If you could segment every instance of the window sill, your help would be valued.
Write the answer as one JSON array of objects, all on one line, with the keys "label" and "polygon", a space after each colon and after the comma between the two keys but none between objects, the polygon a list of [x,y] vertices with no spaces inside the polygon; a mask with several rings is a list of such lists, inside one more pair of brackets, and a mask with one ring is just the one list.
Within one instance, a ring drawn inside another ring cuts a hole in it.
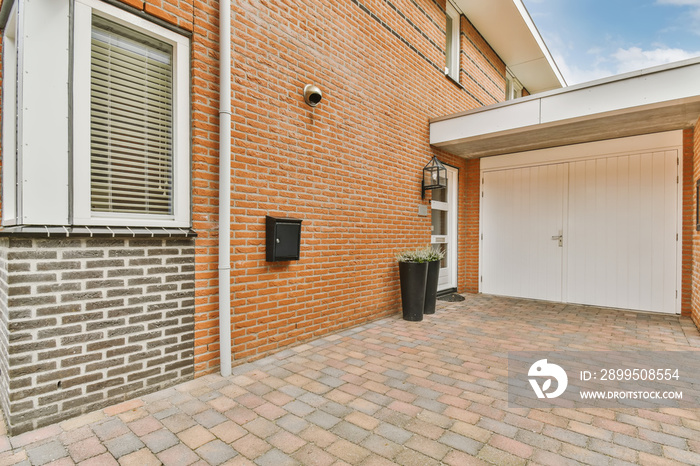
[{"label": "window sill", "polygon": [[454,79],[451,75],[447,74],[445,74],[445,77],[450,81],[461,89],[464,90],[466,90],[466,88],[458,81]]},{"label": "window sill", "polygon": [[36,237],[108,237],[148,238],[150,237],[169,238],[193,238],[198,235],[193,229],[189,228],[143,227],[116,227],[96,226],[92,227],[82,226],[73,226],[69,227],[59,226],[25,225],[0,228],[0,237],[11,236]]}]

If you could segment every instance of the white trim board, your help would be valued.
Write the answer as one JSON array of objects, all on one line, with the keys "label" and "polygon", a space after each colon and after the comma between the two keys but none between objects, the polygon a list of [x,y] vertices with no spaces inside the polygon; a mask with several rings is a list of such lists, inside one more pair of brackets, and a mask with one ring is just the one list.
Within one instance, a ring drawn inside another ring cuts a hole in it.
[{"label": "white trim board", "polygon": [[650,150],[674,149],[680,148],[682,154],[683,136],[683,130],[672,131],[617,139],[599,141],[537,150],[482,158],[480,164],[481,172],[485,171],[555,163],[621,155]]}]

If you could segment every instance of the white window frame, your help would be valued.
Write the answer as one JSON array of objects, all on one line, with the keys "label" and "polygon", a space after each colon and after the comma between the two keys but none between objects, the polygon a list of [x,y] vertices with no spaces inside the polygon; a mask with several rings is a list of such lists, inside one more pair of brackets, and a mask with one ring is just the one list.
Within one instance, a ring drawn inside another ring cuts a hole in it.
[{"label": "white window frame", "polygon": [[511,100],[522,97],[523,86],[515,76],[509,69],[506,69],[506,100]]},{"label": "white window frame", "polygon": [[[74,14],[73,128],[73,225],[187,227],[191,226],[190,203],[190,72],[189,68],[190,50],[189,39],[165,28],[112,6],[96,0],[76,0]],[[90,168],[90,67],[92,19],[93,13],[129,28],[167,43],[173,46],[173,191],[172,196],[173,210],[171,215],[92,212],[91,207]]]},{"label": "white window frame", "polygon": [[[460,37],[461,27],[460,14],[454,6],[448,1],[446,3],[446,17],[449,17],[452,21],[452,28],[451,35],[446,38],[446,62],[445,74],[457,82],[459,82],[460,68]],[[448,47],[451,53],[448,56]],[[451,44],[451,48],[447,46],[449,44]]]},{"label": "white window frame", "polygon": [[18,88],[17,69],[18,65],[17,26],[18,21],[17,2],[12,7],[3,37],[3,71],[2,111],[2,225],[13,225],[17,224],[16,174],[17,166],[17,104]]}]

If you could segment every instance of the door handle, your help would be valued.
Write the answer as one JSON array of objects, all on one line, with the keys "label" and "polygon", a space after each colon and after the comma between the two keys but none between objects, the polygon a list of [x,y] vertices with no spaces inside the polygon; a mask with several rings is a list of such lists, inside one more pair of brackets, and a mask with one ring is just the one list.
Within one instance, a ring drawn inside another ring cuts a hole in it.
[{"label": "door handle", "polygon": [[558,245],[559,247],[563,247],[563,233],[562,235],[552,236],[551,239],[554,240],[558,240]]}]

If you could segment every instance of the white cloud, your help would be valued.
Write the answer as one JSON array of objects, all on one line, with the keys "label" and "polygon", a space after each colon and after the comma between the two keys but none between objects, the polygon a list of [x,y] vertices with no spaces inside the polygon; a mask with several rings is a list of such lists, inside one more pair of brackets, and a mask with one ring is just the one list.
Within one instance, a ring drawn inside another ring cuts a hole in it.
[{"label": "white cloud", "polygon": [[583,68],[574,64],[575,65],[570,65],[564,57],[555,53],[554,58],[560,71],[565,78],[568,85],[572,85],[592,81],[615,74],[614,71],[601,66],[601,63],[597,63],[589,68]]},{"label": "white cloud", "polygon": [[657,0],[657,4],[665,5],[688,6],[695,6],[700,7],[700,0]]},{"label": "white cloud", "polygon": [[[658,48],[651,50],[643,50],[638,47],[633,47],[626,49],[619,49],[611,56],[616,62],[616,74],[639,70],[655,66],[684,60],[700,56],[700,51],[689,51],[673,48]],[[700,4],[700,0],[665,0],[668,1],[694,1]]]},{"label": "white cloud", "polygon": [[700,57],[700,51],[695,52],[678,49],[660,47],[650,50],[644,50],[638,47],[633,47],[625,49],[621,48],[607,56],[605,51],[599,48],[591,48],[586,55],[594,59],[583,62],[570,64],[564,56],[554,53],[554,58],[561,72],[569,85],[578,84],[632,71],[636,71],[656,66],[697,57]]}]

